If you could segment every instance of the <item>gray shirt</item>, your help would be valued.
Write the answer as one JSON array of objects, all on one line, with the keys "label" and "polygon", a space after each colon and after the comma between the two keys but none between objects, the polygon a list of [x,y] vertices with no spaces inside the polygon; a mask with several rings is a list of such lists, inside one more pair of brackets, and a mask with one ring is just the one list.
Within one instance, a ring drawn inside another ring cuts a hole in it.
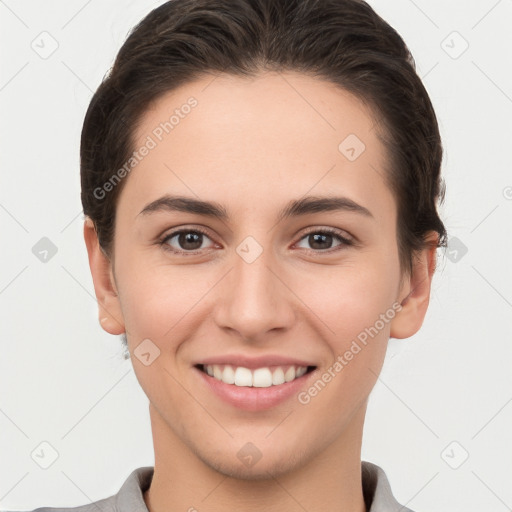
[{"label": "gray shirt", "polygon": [[[64,508],[48,507],[37,508],[31,512],[148,512],[142,495],[149,487],[152,479],[154,466],[139,467],[132,471],[116,494],[106,498],[81,506]],[[362,479],[363,491],[367,512],[414,512],[399,504],[392,494],[389,482],[385,473],[378,465],[362,460]]]}]

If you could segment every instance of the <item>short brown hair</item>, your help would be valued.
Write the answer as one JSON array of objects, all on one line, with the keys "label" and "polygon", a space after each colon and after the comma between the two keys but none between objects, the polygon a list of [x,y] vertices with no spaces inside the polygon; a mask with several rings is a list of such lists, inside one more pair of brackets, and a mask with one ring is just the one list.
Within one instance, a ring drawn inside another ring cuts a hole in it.
[{"label": "short brown hair", "polygon": [[119,52],[112,68],[93,96],[85,117],[81,139],[81,197],[84,213],[92,219],[102,248],[107,256],[112,256],[117,200],[127,178],[102,197],[96,193],[129,158],[134,149],[134,130],[149,104],[164,94],[209,72],[223,72],[238,76],[253,76],[262,71],[294,70],[329,81],[350,92],[370,107],[378,123],[378,135],[387,149],[389,157],[386,180],[397,201],[397,238],[401,269],[411,272],[413,252],[426,247],[425,234],[432,229],[439,234],[436,246],[446,246],[446,231],[435,206],[444,199],[444,183],[440,174],[442,148],[436,116],[427,92],[415,70],[414,60],[400,35],[363,0],[171,0],[150,12],[131,32]]}]

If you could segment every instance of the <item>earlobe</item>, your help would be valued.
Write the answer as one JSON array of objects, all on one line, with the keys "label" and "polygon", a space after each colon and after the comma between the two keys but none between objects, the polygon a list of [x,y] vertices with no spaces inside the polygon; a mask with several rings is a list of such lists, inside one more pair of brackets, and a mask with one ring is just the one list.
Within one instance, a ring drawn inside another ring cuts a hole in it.
[{"label": "earlobe", "polygon": [[429,303],[432,278],[435,270],[438,235],[436,232],[432,232],[426,237],[427,247],[416,254],[413,263],[413,268],[410,276],[405,280],[400,293],[399,298],[402,308],[391,322],[390,337],[400,339],[407,338],[415,334],[420,328],[423,323]]},{"label": "earlobe", "polygon": [[106,332],[116,335],[124,333],[125,331],[121,307],[111,268],[111,262],[101,249],[93,222],[89,217],[86,217],[84,224],[84,238],[87,249],[90,269],[93,280],[96,298],[98,303],[100,325]]}]

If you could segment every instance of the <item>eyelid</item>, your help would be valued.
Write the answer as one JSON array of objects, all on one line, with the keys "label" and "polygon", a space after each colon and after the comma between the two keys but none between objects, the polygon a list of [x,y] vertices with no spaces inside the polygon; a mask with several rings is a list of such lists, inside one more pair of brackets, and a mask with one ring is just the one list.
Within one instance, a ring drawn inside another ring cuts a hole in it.
[{"label": "eyelid", "polygon": [[342,239],[346,242],[354,243],[355,245],[357,239],[353,236],[344,230],[338,228],[323,226],[314,226],[310,228],[305,228],[308,230],[302,233],[300,240],[306,236],[312,233],[327,233],[335,235]]},{"label": "eyelid", "polygon": [[315,233],[329,234],[341,241],[339,245],[325,250],[319,250],[303,248],[301,249],[309,254],[320,255],[330,255],[346,248],[354,246],[357,244],[357,239],[345,231],[338,228],[314,226],[307,229],[307,231],[302,233],[300,237],[294,244],[295,245],[301,241],[310,234]]},{"label": "eyelid", "polygon": [[[334,253],[341,248],[356,245],[357,239],[345,231],[337,228],[323,226],[313,226],[305,229],[308,230],[301,233],[301,235],[293,245],[295,245],[301,241],[307,236],[312,233],[326,233],[338,238],[341,243],[337,246],[324,250],[307,249],[301,248],[307,252],[312,253],[317,255]],[[216,244],[206,228],[198,226],[188,226],[184,226],[178,227],[163,235],[158,240],[159,244],[166,250],[179,255],[195,255],[200,254],[206,249],[200,249],[192,251],[177,250],[168,245],[167,241],[184,232],[197,232],[204,235]]]},{"label": "eyelid", "polygon": [[198,255],[206,249],[199,249],[194,251],[190,251],[178,250],[171,247],[167,242],[169,240],[182,233],[195,232],[201,233],[211,240],[216,243],[212,238],[206,228],[194,226],[195,227],[187,226],[181,226],[181,227],[173,229],[158,238],[158,243],[165,249],[175,254]]}]

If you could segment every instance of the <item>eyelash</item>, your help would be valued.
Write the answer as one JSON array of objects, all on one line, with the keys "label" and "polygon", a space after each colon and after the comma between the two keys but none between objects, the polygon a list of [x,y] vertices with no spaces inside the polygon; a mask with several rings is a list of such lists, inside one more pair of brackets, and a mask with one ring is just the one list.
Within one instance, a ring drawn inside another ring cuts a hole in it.
[{"label": "eyelash", "polygon": [[[321,254],[330,253],[343,249],[344,246],[353,246],[355,242],[341,235],[339,231],[333,228],[328,228],[314,229],[314,228],[304,234],[298,241],[299,242],[309,235],[312,234],[327,234],[332,235],[342,243],[338,246],[324,250],[305,249],[308,253]],[[159,245],[161,245],[163,249],[177,255],[193,256],[201,253],[202,250],[188,251],[177,250],[170,247],[167,241],[182,233],[200,233],[209,238],[210,237],[206,231],[200,228],[188,228],[184,229],[180,229],[167,234],[163,238],[159,240]]]}]

